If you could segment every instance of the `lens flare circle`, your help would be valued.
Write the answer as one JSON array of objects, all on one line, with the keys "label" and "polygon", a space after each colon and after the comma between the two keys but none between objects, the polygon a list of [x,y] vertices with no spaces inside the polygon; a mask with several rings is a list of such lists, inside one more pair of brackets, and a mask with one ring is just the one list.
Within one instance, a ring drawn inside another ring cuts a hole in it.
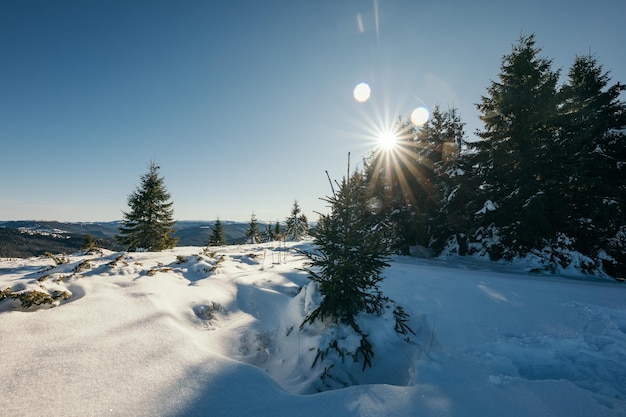
[{"label": "lens flare circle", "polygon": [[414,125],[419,126],[423,125],[429,120],[430,114],[427,108],[423,107],[418,107],[413,110],[410,116],[410,120]]},{"label": "lens flare circle", "polygon": [[353,96],[356,101],[360,103],[364,103],[365,102],[370,98],[371,90],[368,84],[364,82],[357,84],[353,91]]}]

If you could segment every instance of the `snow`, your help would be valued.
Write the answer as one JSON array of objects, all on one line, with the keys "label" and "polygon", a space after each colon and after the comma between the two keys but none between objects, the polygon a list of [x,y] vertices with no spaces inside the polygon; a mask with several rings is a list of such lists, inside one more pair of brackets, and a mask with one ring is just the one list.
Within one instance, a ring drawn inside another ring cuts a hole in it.
[{"label": "snow", "polygon": [[476,215],[481,214],[486,214],[487,212],[496,210],[498,208],[498,204],[491,201],[492,200],[487,200],[481,209],[475,213]]},{"label": "snow", "polygon": [[361,373],[361,363],[334,363],[355,386],[321,392],[319,364],[312,368],[317,348],[332,339],[348,351],[360,343],[347,328],[329,328],[321,323],[299,329],[303,319],[319,301],[320,294],[300,268],[305,260],[295,249],[311,249],[310,241],[282,245],[260,244],[210,248],[182,247],[163,252],[75,254],[61,258],[0,259],[0,290],[71,291],[72,297],[41,308],[25,311],[17,300],[0,300],[0,415],[31,416],[59,413],[65,416],[371,416],[626,416],[626,286],[621,283],[588,279],[581,275],[563,276],[529,275],[529,265],[494,263],[454,256],[432,259],[394,257],[380,289],[410,314],[409,324],[414,331],[409,344],[394,332],[388,312],[380,318],[362,317],[359,325],[369,334],[375,353],[372,367]]}]

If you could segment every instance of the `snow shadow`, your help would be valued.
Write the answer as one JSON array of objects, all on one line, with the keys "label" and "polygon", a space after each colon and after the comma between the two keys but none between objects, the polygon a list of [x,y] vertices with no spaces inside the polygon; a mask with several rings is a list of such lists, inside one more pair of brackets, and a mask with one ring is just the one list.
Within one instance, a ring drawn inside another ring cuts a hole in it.
[{"label": "snow shadow", "polygon": [[491,381],[498,384],[517,379],[532,381],[553,381],[566,380],[580,388],[591,392],[600,403],[610,405],[615,399],[626,401],[626,334],[625,330],[626,314],[621,310],[576,303],[569,305],[584,323],[580,332],[562,333],[539,333],[502,336],[498,342],[472,347],[466,351],[484,361],[492,374]]}]

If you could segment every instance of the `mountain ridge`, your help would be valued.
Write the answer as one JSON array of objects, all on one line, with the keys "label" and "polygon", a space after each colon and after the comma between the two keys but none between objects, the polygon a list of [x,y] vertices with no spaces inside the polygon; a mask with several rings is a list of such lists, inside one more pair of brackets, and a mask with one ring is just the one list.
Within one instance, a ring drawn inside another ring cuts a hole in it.
[{"label": "mountain ridge", "polygon": [[[84,242],[87,235],[93,236],[100,247],[113,250],[124,250],[115,239],[121,224],[121,220],[98,222],[72,222],[29,220],[9,220],[0,222],[0,257],[6,258],[38,256],[46,252],[57,253],[73,253],[80,249]],[[177,246],[205,246],[215,221],[189,220],[176,221],[174,228],[175,237],[179,238]],[[228,244],[239,244],[245,242],[245,231],[249,226],[248,222],[228,221],[221,221]],[[268,222],[257,222],[262,233]]]}]

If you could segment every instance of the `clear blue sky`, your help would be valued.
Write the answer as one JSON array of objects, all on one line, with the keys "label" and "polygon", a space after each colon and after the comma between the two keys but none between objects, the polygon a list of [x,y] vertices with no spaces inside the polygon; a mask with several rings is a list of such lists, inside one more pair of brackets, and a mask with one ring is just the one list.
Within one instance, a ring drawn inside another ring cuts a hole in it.
[{"label": "clear blue sky", "polygon": [[[562,82],[576,55],[594,53],[615,82],[626,82],[626,2],[620,0],[585,2],[534,0],[511,2],[481,1],[467,2],[378,0],[262,1],[58,0],[52,1],[0,0],[0,220],[25,219],[76,221],[102,221],[118,219],[127,208],[127,196],[135,190],[152,159],[158,163],[174,202],[176,220],[248,220],[253,211],[260,220],[285,220],[296,198],[310,220],[318,220],[314,211],[328,211],[320,198],[330,193],[325,171],[338,180],[345,173],[348,151],[355,165],[372,146],[375,129],[408,115],[415,106],[458,107],[469,138],[481,127],[475,105],[499,72],[501,59],[521,35],[535,33],[537,44],[562,72]],[[356,103],[351,92],[359,82],[368,82],[373,93],[367,103]]]}]

